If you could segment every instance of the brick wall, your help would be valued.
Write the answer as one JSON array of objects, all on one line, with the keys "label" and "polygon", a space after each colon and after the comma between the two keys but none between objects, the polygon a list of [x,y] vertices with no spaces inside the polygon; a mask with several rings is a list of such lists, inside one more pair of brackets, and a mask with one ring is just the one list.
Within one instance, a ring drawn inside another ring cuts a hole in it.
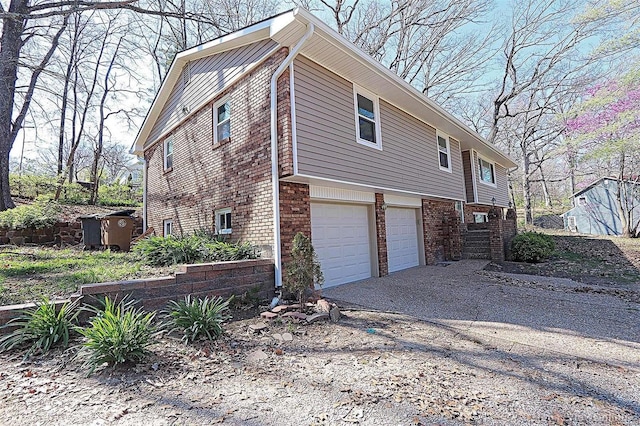
[{"label": "brick wall", "polygon": [[[273,244],[270,135],[270,78],[277,67],[287,55],[287,49],[283,48],[204,107],[199,110],[172,132],[174,143],[173,167],[171,171],[163,171],[163,139],[144,150],[147,163],[147,212],[148,226],[154,227],[156,235],[162,235],[164,219],[173,219],[175,233],[187,233],[201,228],[214,229],[216,210],[228,207],[232,209],[232,230],[231,239],[251,242],[261,247],[263,256],[271,256]],[[231,136],[229,142],[213,145],[212,105],[225,96],[230,100],[231,118]],[[288,91],[288,79],[282,78],[279,87],[283,94]],[[284,137],[289,138],[290,126],[285,119],[282,126]]]},{"label": "brick wall", "polygon": [[278,78],[277,87],[277,97],[278,101],[277,108],[278,149],[278,156],[279,176],[282,177],[293,175],[293,157],[292,134],[291,114],[290,81],[290,77],[289,68]]},{"label": "brick wall", "polygon": [[[0,244],[11,244],[15,245],[32,244],[80,245],[83,241],[83,235],[80,221],[70,221],[68,222],[58,222],[53,227],[38,229],[29,228],[25,229],[14,230],[6,228],[0,228]],[[138,216],[134,216],[134,228],[132,232],[132,239],[142,234],[142,218]]]},{"label": "brick wall", "polygon": [[[242,261],[187,265],[173,276],[104,283],[90,284],[81,286],[79,294],[72,296],[72,300],[82,296],[83,303],[91,304],[100,296],[108,296],[119,299],[128,294],[134,299],[142,302],[144,309],[149,310],[163,309],[168,301],[182,299],[189,294],[194,297],[217,296],[226,298],[233,294],[238,295],[251,291],[262,300],[270,300],[274,294],[274,266],[271,259],[259,259]],[[21,310],[34,307],[34,303],[21,305],[0,306],[0,326],[4,325],[11,319],[16,317]],[[0,333],[11,331],[7,329],[0,329]]]},{"label": "brick wall", "polygon": [[386,236],[386,219],[385,212],[382,207],[384,203],[384,194],[376,193],[375,196],[375,225],[377,236],[377,240],[378,273],[380,277],[388,275],[388,254]]},{"label": "brick wall", "polygon": [[280,181],[280,218],[282,263],[284,267],[291,258],[292,241],[297,232],[301,232],[306,236],[311,238],[311,220],[310,203],[309,186],[305,184],[284,182]]},{"label": "brick wall", "polygon": [[427,264],[434,264],[440,261],[447,260],[460,259],[462,247],[461,227],[458,212],[455,211],[455,201],[441,201],[422,199],[422,209],[424,236],[425,260]]}]

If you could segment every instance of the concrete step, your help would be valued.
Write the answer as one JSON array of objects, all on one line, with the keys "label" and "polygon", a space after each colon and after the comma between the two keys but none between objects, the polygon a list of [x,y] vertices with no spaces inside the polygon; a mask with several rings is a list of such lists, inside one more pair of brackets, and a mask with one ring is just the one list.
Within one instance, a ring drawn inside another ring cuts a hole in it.
[{"label": "concrete step", "polygon": [[491,260],[491,255],[489,251],[489,253],[481,252],[468,252],[464,251],[462,255],[463,260],[464,259],[480,259]]},{"label": "concrete step", "polygon": [[465,240],[463,245],[466,247],[490,247],[490,241],[488,240]]}]

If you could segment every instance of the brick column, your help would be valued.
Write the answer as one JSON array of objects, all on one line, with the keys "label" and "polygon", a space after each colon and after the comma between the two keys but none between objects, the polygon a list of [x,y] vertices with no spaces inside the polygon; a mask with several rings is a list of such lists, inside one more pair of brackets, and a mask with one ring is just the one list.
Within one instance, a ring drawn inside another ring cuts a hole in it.
[{"label": "brick column", "polygon": [[447,234],[446,238],[449,242],[449,248],[448,253],[444,253],[447,260],[460,260],[462,256],[462,229],[460,217],[456,211],[454,210],[453,214],[450,213],[447,219]]},{"label": "brick column", "polygon": [[502,209],[494,207],[488,212],[488,228],[490,232],[490,238],[491,260],[498,261],[504,261],[505,259],[503,228]]},{"label": "brick column", "polygon": [[291,260],[291,251],[294,237],[297,232],[300,232],[311,239],[311,221],[310,204],[309,185],[303,184],[279,181],[280,195],[280,224],[282,261],[284,265]]},{"label": "brick column", "polygon": [[385,212],[382,207],[384,203],[384,195],[380,193],[375,193],[375,216],[378,263],[378,272],[380,277],[388,275],[388,261],[387,252],[386,229]]},{"label": "brick column", "polygon": [[509,260],[511,259],[510,250],[510,244],[512,239],[516,236],[517,232],[517,216],[516,212],[514,208],[509,208],[506,213],[506,218],[503,222],[503,235],[504,245],[505,259]]}]

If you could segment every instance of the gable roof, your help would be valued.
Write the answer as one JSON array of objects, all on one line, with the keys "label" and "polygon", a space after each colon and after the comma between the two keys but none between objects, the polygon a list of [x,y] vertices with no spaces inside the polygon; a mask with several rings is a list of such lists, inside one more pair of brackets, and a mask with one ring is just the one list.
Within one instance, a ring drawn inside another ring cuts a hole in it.
[{"label": "gable roof", "polygon": [[386,101],[409,114],[448,134],[460,142],[462,150],[475,149],[483,155],[507,168],[516,167],[516,163],[494,146],[397,75],[307,11],[301,8],[296,8],[237,31],[179,53],[175,58],[155,98],[132,147],[132,152],[140,155],[152,129],[181,73],[183,66],[188,62],[270,38],[281,46],[290,47],[296,44],[306,31],[308,24],[313,24],[315,28],[313,34],[303,46],[300,53],[346,79],[374,93]]},{"label": "gable roof", "polygon": [[[606,180],[611,181],[618,182],[618,179],[614,177],[603,177],[594,181],[588,185],[584,188],[578,191],[573,194],[573,197],[576,197],[584,193],[598,185]],[[633,180],[627,179],[623,181],[626,182],[624,183],[631,184],[640,185],[640,182]]]}]

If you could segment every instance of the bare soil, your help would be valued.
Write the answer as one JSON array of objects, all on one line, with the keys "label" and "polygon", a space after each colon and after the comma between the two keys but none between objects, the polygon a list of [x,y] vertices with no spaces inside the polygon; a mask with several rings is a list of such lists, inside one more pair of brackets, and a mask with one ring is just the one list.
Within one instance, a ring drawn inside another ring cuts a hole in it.
[{"label": "bare soil", "polygon": [[[486,424],[493,425],[631,425],[640,423],[640,372],[546,353],[511,352],[499,349],[492,344],[444,327],[405,316],[381,312],[346,310],[340,322],[305,325],[275,321],[261,332],[252,332],[249,326],[260,321],[255,318],[232,322],[227,327],[227,335],[217,342],[186,345],[173,338],[165,338],[152,348],[153,353],[146,363],[105,370],[87,378],[80,359],[74,358],[75,348],[22,362],[20,355],[0,354],[0,424],[23,425],[204,425],[219,424],[242,425],[430,425]],[[285,333],[291,333],[291,342],[284,339]]]}]

